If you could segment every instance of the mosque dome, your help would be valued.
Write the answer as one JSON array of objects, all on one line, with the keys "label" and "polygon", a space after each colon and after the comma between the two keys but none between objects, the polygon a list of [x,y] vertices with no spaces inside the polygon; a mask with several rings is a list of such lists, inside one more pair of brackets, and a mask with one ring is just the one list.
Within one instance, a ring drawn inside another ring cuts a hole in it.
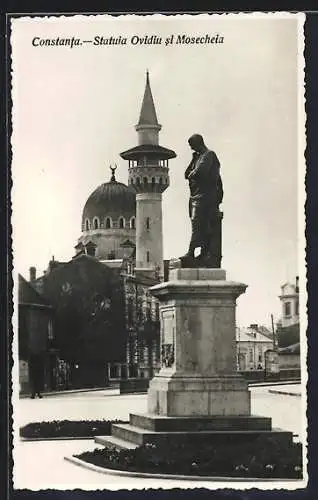
[{"label": "mosque dome", "polygon": [[83,230],[106,228],[127,227],[132,218],[136,216],[136,194],[134,189],[120,182],[115,179],[114,168],[112,172],[111,180],[99,186],[88,198],[83,210],[82,221]]}]

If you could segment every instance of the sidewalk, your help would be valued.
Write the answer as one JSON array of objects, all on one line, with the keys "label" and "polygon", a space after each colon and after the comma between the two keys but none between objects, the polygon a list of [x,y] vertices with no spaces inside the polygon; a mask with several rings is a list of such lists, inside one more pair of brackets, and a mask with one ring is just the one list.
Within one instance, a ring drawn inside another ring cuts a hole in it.
[{"label": "sidewalk", "polygon": [[[90,388],[74,389],[65,390],[57,391],[43,392],[41,396],[45,397],[60,396],[74,394],[93,392],[100,391],[118,391],[119,395],[119,383],[118,383],[111,386]],[[280,386],[293,384],[298,385],[300,384],[300,380],[294,380],[278,381],[269,381],[251,382],[247,384],[251,387],[274,386],[278,385]],[[30,398],[31,394],[20,394],[18,399]],[[140,392],[144,394],[148,391]],[[127,394],[133,394],[132,392]]]},{"label": "sidewalk", "polygon": [[249,387],[257,387],[276,386],[293,385],[297,385],[301,384],[301,380],[299,379],[293,379],[289,380],[271,381],[249,382],[249,384],[248,382]]},{"label": "sidewalk", "polygon": [[[74,394],[85,393],[89,392],[106,391],[112,391],[112,393],[115,389],[119,394],[119,383],[118,385],[114,384],[113,386],[103,387],[87,388],[77,389],[73,389],[57,391],[43,392],[40,394],[44,397],[59,396]],[[21,399],[30,398],[31,394],[29,393],[27,394],[21,394],[19,395],[19,399]]]},{"label": "sidewalk", "polygon": [[269,392],[273,394],[284,395],[301,397],[301,388],[299,384],[296,386],[289,385],[287,388],[281,386],[273,389],[268,389],[268,393]]}]

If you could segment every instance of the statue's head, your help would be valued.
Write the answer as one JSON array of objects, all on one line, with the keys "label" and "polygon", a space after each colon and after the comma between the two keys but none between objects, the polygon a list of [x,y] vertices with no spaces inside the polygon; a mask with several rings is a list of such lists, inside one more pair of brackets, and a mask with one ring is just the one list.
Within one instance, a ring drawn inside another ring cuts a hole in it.
[{"label": "statue's head", "polygon": [[193,134],[188,140],[189,146],[190,144],[191,149],[197,152],[200,152],[204,150],[206,146],[205,145],[202,135],[198,134]]}]

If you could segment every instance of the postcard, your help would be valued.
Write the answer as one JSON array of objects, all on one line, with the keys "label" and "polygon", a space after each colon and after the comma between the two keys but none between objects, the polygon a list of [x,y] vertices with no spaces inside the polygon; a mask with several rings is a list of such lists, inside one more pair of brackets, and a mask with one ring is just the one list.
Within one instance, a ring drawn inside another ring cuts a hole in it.
[{"label": "postcard", "polygon": [[13,474],[14,488],[36,490],[181,488],[298,489],[307,485],[306,358],[305,176],[304,13],[254,13],[228,14],[72,14],[22,15],[10,17],[11,96],[13,300]]}]

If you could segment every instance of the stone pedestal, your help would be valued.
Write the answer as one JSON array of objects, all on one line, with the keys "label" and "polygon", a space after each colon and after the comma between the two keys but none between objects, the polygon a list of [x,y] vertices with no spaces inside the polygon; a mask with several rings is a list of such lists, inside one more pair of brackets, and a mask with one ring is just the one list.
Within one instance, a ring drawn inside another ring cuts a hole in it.
[{"label": "stone pedestal", "polygon": [[237,298],[246,291],[246,285],[226,280],[225,271],[220,269],[195,269],[177,268],[170,271],[170,280],[150,288],[152,294],[160,300],[161,345],[161,369],[151,381],[148,392],[148,412],[144,414],[130,414],[129,424],[113,424],[111,436],[97,437],[96,441],[107,446],[132,449],[147,443],[160,443],[173,441],[177,443],[192,443],[195,447],[205,443],[213,444],[234,442],[238,444],[257,439],[261,436],[278,440],[283,447],[292,441],[292,433],[272,428],[271,418],[250,415],[250,396],[247,383],[236,371],[235,311]]},{"label": "stone pedestal", "polygon": [[151,293],[160,300],[162,368],[150,383],[148,394],[148,413],[171,417],[181,416],[250,415],[250,399],[247,383],[236,371],[235,307],[237,297],[246,291],[246,285],[239,283],[227,281],[225,271],[220,269],[172,269],[170,273],[170,281],[151,287]]}]

